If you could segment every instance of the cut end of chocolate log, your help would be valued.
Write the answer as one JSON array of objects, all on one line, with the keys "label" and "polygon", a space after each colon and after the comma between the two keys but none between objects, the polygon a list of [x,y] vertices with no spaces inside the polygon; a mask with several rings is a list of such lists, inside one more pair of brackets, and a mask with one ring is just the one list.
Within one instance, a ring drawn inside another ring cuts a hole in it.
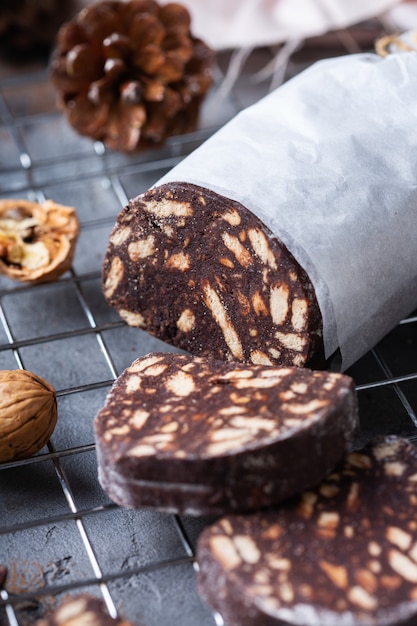
[{"label": "cut end of chocolate log", "polygon": [[324,366],[321,314],[310,279],[288,250],[253,213],[240,204],[210,190],[186,183],[170,183],[155,188],[132,200],[119,215],[110,237],[103,267],[103,292],[108,302],[129,325],[139,327],[162,340],[194,355],[224,360],[266,365],[303,366],[318,368]]},{"label": "cut end of chocolate log", "polygon": [[405,439],[390,436],[373,441],[362,450],[348,453],[322,483],[272,511],[245,516],[224,517],[203,531],[199,538],[197,553],[199,568],[199,592],[207,603],[222,615],[227,626],[286,625],[309,626],[410,626],[417,621],[417,522],[415,512],[417,500],[417,449]]},{"label": "cut end of chocolate log", "polygon": [[133,508],[148,507],[164,511],[194,515],[211,515],[252,510],[280,502],[322,479],[340,459],[350,445],[358,424],[356,396],[352,379],[341,374],[291,367],[285,368],[257,365],[243,365],[172,353],[152,353],[136,360],[115,382],[94,422],[100,483],[109,496],[120,505]]}]

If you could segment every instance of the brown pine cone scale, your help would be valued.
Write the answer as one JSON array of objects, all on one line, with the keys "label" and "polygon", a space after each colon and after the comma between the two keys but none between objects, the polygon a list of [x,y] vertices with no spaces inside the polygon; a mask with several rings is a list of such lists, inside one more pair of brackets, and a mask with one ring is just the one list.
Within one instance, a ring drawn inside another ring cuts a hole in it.
[{"label": "brown pine cone scale", "polygon": [[214,54],[204,42],[192,35],[190,14],[181,4],[172,3],[161,6],[154,0],[103,0],[84,9],[72,20],[63,25],[59,31],[50,67],[51,79],[56,89],[58,106],[65,114],[70,124],[78,133],[101,141],[111,149],[130,152],[162,144],[168,136],[191,131],[197,127],[200,105],[212,83],[212,69]]}]

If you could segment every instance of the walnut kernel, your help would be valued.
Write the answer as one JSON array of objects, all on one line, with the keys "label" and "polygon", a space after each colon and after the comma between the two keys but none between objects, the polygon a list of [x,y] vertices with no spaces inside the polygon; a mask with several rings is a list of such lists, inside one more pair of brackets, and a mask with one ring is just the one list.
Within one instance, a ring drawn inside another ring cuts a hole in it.
[{"label": "walnut kernel", "polygon": [[57,204],[49,199],[41,204],[21,199],[6,199],[0,201],[0,273],[19,281],[35,283],[53,281],[70,268],[72,261],[79,232],[79,222],[74,208]]}]

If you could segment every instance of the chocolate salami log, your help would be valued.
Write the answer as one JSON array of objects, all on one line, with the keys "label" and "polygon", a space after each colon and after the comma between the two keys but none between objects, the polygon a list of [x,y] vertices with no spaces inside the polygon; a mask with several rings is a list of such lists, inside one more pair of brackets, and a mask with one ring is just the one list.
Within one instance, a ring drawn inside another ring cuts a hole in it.
[{"label": "chocolate salami log", "polygon": [[275,626],[280,625],[315,626],[410,626],[417,623],[417,450],[410,442],[391,436],[373,442],[363,450],[349,453],[318,487],[309,490],[274,511],[246,516],[226,516],[200,534],[197,552],[199,567],[199,590],[203,598],[222,615],[227,626]]},{"label": "chocolate salami log", "polygon": [[138,359],[120,375],[108,394],[105,404],[94,419],[99,478],[102,487],[115,502],[126,507],[150,507],[165,511],[198,515],[245,511],[267,506],[293,495],[321,479],[337,462],[350,444],[357,427],[357,405],[352,379],[344,375],[300,368],[279,368],[257,365],[245,366],[174,353],[154,353]]},{"label": "chocolate salami log", "polygon": [[322,320],[312,285],[307,275],[279,239],[273,235],[256,216],[239,203],[192,184],[171,183],[154,189],[132,200],[118,217],[109,241],[103,269],[103,292],[108,301],[129,325],[140,327],[159,338],[194,355],[226,360],[259,364],[320,367],[323,363]]},{"label": "chocolate salami log", "polygon": [[319,61],[238,114],[157,181],[155,189],[131,201],[119,217],[109,243],[104,266],[104,294],[127,322],[194,354],[245,362],[319,367],[310,360],[323,352],[327,362],[345,371],[417,307],[416,202],[417,149],[415,51],[383,58],[367,53]]}]

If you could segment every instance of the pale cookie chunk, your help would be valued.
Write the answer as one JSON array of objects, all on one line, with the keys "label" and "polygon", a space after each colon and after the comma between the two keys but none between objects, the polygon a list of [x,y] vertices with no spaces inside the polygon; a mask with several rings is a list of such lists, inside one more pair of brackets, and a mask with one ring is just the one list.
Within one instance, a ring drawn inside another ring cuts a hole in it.
[{"label": "pale cookie chunk", "polygon": [[94,422],[100,484],[115,502],[125,507],[150,507],[165,511],[199,515],[251,510],[276,503],[317,482],[335,465],[351,442],[357,426],[357,405],[353,381],[345,375],[299,368],[281,368],[259,365],[242,365],[171,353],[153,353],[136,360],[115,382]]},{"label": "pale cookie chunk", "polygon": [[42,619],[36,622],[36,626],[132,626],[131,623],[121,618],[112,618],[106,609],[104,602],[98,598],[87,594],[84,594],[64,600],[55,611],[51,612]]},{"label": "pale cookie chunk", "polygon": [[203,532],[198,541],[199,591],[207,603],[222,615],[227,626],[338,626],[411,626],[417,623],[417,449],[408,441],[390,435],[372,442],[362,450],[345,454],[343,459],[321,484],[274,510],[247,516],[224,517]]},{"label": "pale cookie chunk", "polygon": [[129,325],[143,328],[153,335],[192,354],[226,360],[270,365],[321,366],[323,361],[322,320],[311,281],[287,249],[263,224],[256,216],[242,205],[207,189],[184,183],[171,183],[154,189],[132,200],[119,215],[109,240],[103,268],[103,292],[109,303]]}]

